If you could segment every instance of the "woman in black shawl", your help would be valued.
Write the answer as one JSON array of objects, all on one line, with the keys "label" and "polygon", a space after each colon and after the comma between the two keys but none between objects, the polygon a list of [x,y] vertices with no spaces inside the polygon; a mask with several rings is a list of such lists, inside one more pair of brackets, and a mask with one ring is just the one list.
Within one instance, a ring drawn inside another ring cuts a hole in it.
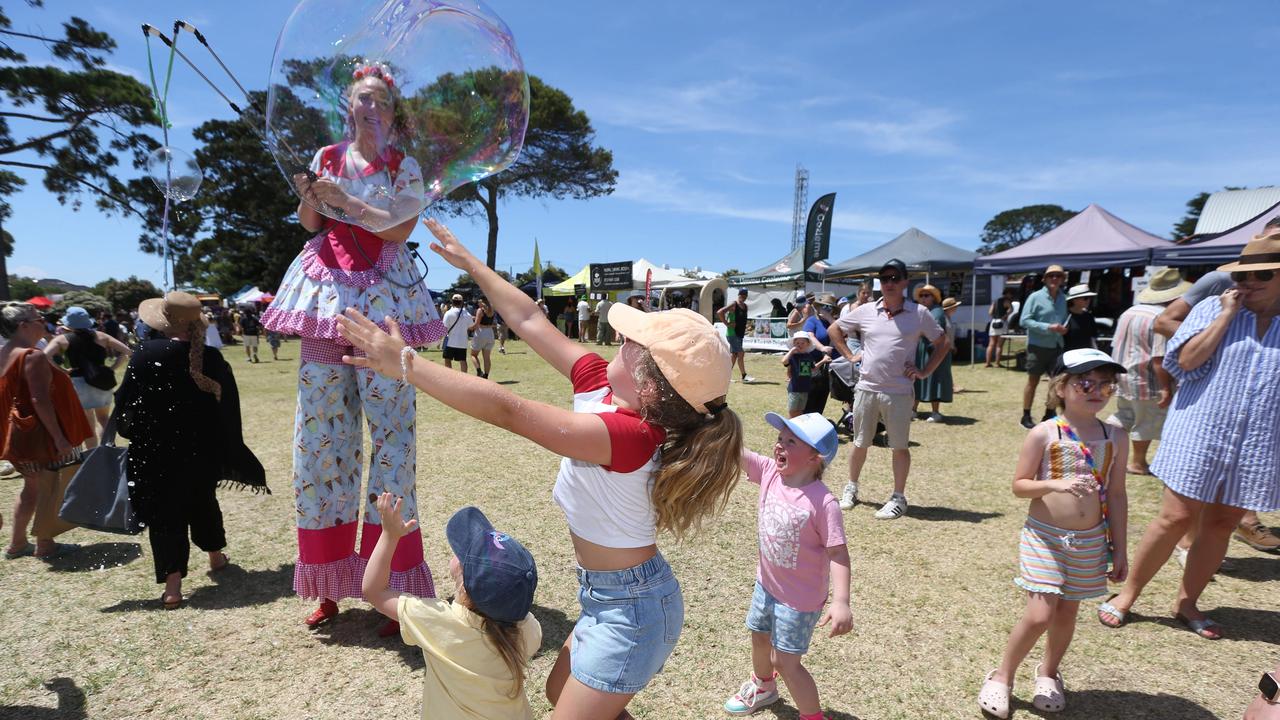
[{"label": "woman in black shawl", "polygon": [[187,293],[171,292],[165,297],[143,301],[138,314],[148,326],[166,338],[146,341],[133,356],[116,397],[119,433],[129,439],[128,472],[132,484],[130,497],[138,517],[148,529],[157,582],[166,585],[160,600],[166,609],[175,609],[182,604],[181,584],[188,571],[189,550],[188,531],[192,542],[208,554],[211,572],[227,566],[225,534],[215,488],[220,483],[267,493],[264,468],[242,440],[238,392],[231,369],[218,351],[204,346],[206,323],[199,300]]}]

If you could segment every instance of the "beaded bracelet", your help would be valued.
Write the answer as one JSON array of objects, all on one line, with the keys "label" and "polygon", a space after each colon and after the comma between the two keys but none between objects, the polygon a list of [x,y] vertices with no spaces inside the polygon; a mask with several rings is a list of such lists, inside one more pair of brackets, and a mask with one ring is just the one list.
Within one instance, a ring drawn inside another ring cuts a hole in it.
[{"label": "beaded bracelet", "polygon": [[400,363],[402,372],[401,379],[401,383],[408,383],[408,371],[412,359],[416,354],[415,349],[407,345],[402,348],[400,355]]}]

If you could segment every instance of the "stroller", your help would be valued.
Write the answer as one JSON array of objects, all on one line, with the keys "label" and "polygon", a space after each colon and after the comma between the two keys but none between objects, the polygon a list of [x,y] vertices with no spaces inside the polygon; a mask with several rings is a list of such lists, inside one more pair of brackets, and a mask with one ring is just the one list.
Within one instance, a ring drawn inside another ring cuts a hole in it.
[{"label": "stroller", "polygon": [[854,389],[859,379],[859,368],[844,357],[838,357],[831,362],[829,369],[830,385],[830,393],[833,398],[842,403],[842,414],[836,424],[836,431],[852,438],[853,432],[853,420],[852,407],[854,399]]}]

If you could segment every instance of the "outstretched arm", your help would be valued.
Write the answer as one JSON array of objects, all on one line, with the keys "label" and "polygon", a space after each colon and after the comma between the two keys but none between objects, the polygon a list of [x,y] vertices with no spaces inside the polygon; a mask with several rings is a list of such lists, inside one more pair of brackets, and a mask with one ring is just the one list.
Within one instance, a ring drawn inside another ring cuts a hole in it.
[{"label": "outstretched arm", "polygon": [[390,588],[389,583],[392,558],[400,538],[417,528],[417,521],[411,519],[406,524],[401,513],[402,500],[384,492],[375,503],[382,523],[382,531],[367,564],[362,580],[362,596],[377,610],[394,621],[398,621],[398,606],[400,593]]},{"label": "outstretched arm", "polygon": [[[406,354],[407,380],[419,389],[454,409],[524,437],[559,455],[602,465],[611,464],[611,444],[605,422],[594,414],[578,413],[548,404],[523,399],[499,385],[476,376],[463,376],[413,354]],[[401,377],[401,350],[406,347],[394,318],[384,318],[391,333],[382,331],[378,326],[354,309],[347,309],[345,317],[339,317],[339,330],[343,337],[366,353],[365,357],[344,356],[344,361],[354,366],[371,368],[389,377]]]},{"label": "outstretched arm", "polygon": [[444,225],[433,219],[426,219],[423,223],[437,239],[429,247],[455,267],[469,274],[485,294],[496,311],[504,317],[508,326],[538,354],[565,376],[569,377],[575,362],[588,352],[581,344],[570,340],[556,329],[535,302],[517,287],[502,278],[475,257]]}]

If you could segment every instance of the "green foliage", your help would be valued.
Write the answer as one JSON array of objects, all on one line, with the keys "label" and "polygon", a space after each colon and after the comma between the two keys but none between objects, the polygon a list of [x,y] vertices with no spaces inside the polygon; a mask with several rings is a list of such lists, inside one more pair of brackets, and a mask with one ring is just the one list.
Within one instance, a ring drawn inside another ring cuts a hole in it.
[{"label": "green foliage", "polygon": [[64,294],[55,306],[55,311],[60,314],[65,312],[70,306],[81,306],[95,318],[102,312],[108,312],[112,310],[111,304],[106,298],[92,292],[84,291],[72,291]]},{"label": "green foliage", "polygon": [[[191,202],[180,205],[171,226],[171,245],[179,254],[175,275],[179,281],[229,294],[247,284],[274,289],[309,235],[296,220],[298,201],[269,151],[245,120],[210,120],[197,127],[192,135],[203,145],[194,153],[206,176],[199,195]],[[326,143],[321,114],[307,109],[286,91],[277,95],[280,123],[273,129],[290,147],[317,149]],[[140,243],[145,252],[162,253],[159,220],[161,213],[159,207],[152,212]],[[258,105],[265,105],[265,93],[250,93]],[[157,192],[154,201],[159,206],[163,202]]]},{"label": "green foliage", "polygon": [[[15,138],[7,121],[0,120],[0,166],[43,170],[43,186],[61,202],[79,210],[86,189],[96,196],[95,205],[106,213],[134,211],[129,185],[120,179],[118,167],[122,153],[131,158],[135,167],[142,167],[148,152],[157,145],[140,129],[158,124],[150,89],[128,75],[105,69],[107,56],[117,47],[110,36],[92,28],[87,22],[74,16],[64,24],[62,38],[43,38],[57,65],[31,65],[25,55],[6,44],[0,52],[0,92],[0,117],[27,121],[35,130],[25,137]],[[12,208],[4,200],[26,182],[12,171],[0,170],[0,221],[11,216]],[[0,27],[9,28],[10,20],[0,12]],[[35,47],[39,40],[23,39]]]},{"label": "green foliage", "polygon": [[734,277],[745,275],[745,273],[737,268],[731,268],[722,272],[721,274],[726,280],[731,282]]},{"label": "green foliage", "polygon": [[530,103],[529,121],[523,149],[518,160],[505,170],[482,180],[461,186],[432,206],[447,215],[484,216],[488,223],[487,266],[495,267],[498,231],[498,201],[506,196],[586,199],[611,194],[616,184],[617,173],[612,164],[612,152],[594,145],[595,133],[587,115],[574,107],[572,100],[565,92],[544,83],[539,77],[529,75]]},{"label": "green foliage", "polygon": [[1049,231],[1075,216],[1077,211],[1067,210],[1057,205],[1032,205],[1002,212],[987,222],[980,237],[982,244],[978,249],[979,254],[985,255],[1012,248]]},{"label": "green foliage", "polygon": [[143,300],[163,296],[163,292],[151,282],[135,276],[131,276],[125,280],[109,279],[93,286],[92,293],[107,299],[114,311],[131,311],[136,309]]},{"label": "green foliage", "polygon": [[[552,263],[548,262],[543,264],[543,271],[542,275],[544,288],[557,283],[569,278],[569,274],[566,270]],[[521,287],[535,281],[535,275],[531,267],[530,269],[524,272],[517,274],[514,280],[514,284]]]},{"label": "green foliage", "polygon": [[15,300],[27,300],[34,297],[38,297],[47,295],[49,291],[45,288],[39,285],[35,279],[23,276],[9,276],[8,281],[10,292],[10,297]]}]

